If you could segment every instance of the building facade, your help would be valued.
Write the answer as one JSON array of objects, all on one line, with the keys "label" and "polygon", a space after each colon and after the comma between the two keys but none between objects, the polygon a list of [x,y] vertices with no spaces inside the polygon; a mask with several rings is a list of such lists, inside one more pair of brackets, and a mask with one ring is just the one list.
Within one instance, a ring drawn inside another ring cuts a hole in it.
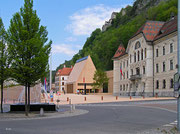
[{"label": "building facade", "polygon": [[177,61],[177,16],[167,22],[151,21],[147,21],[128,42],[128,45],[126,51],[122,44],[120,45],[113,58],[114,64],[114,86],[113,91],[114,95],[138,95],[152,96],[156,95],[163,96],[173,96],[173,76],[177,71],[176,67]]},{"label": "building facade", "polygon": [[55,79],[55,85],[56,91],[63,92],[65,91],[66,93],[66,83],[73,68],[71,67],[72,68],[68,68],[64,66],[64,68],[63,69],[59,69],[56,74]]},{"label": "building facade", "polygon": [[[77,93],[77,90],[81,92],[85,92],[85,89],[87,93],[94,93],[94,91],[92,89],[93,79],[96,69],[92,60],[90,56],[85,56],[87,57],[84,57],[76,61],[76,62],[71,73],[67,82],[67,93]],[[100,90],[99,89],[95,89],[95,92],[100,92]],[[85,86],[86,83],[86,88]]]}]

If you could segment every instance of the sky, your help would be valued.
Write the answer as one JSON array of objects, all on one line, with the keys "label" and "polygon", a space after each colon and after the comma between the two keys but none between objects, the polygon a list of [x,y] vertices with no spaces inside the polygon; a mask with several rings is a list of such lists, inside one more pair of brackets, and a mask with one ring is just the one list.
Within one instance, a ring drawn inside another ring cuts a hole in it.
[{"label": "sky", "polygon": [[[75,54],[82,48],[86,40],[96,28],[101,28],[105,21],[109,20],[112,12],[118,12],[122,9],[120,8],[124,8],[128,5],[132,5],[135,0],[34,0],[34,10],[36,10],[38,16],[41,20],[41,25],[46,26],[48,33],[48,37],[52,42],[52,69],[54,70],[61,64],[66,60],[70,60],[73,56]],[[13,15],[17,12],[19,12],[24,3],[24,0],[0,0],[0,17],[2,18],[4,25],[7,31]]]}]

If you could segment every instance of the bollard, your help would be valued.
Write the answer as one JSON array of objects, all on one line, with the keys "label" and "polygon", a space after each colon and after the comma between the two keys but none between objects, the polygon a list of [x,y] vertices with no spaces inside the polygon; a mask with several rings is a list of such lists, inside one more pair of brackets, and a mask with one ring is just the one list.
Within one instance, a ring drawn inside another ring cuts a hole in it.
[{"label": "bollard", "polygon": [[103,96],[101,96],[101,100],[103,101]]},{"label": "bollard", "polygon": [[84,97],[84,101],[86,101],[86,97]]},{"label": "bollard", "polygon": [[44,109],[42,108],[40,108],[40,116],[44,116]]},{"label": "bollard", "polygon": [[67,97],[67,101],[69,101],[69,97]]},{"label": "bollard", "polygon": [[53,98],[51,98],[51,102],[53,102]]},{"label": "bollard", "polygon": [[132,99],[131,95],[130,98],[131,99]]},{"label": "bollard", "polygon": [[118,100],[118,96],[116,96],[116,100]]}]

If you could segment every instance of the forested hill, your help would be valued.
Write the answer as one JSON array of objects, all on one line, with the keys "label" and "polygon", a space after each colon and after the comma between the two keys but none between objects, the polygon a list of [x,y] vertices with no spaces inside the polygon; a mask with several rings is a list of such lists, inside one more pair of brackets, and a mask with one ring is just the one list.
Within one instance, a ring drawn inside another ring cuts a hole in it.
[{"label": "forested hill", "polygon": [[[121,43],[126,47],[127,47],[128,41],[133,35],[145,22],[147,20],[165,21],[169,20],[172,14],[177,15],[178,5],[178,0],[136,0],[133,5],[134,6],[126,6],[128,7],[122,9],[117,15],[115,19],[113,19],[112,24],[105,32],[102,32],[101,29],[96,29],[96,30],[92,32],[91,36],[87,39],[84,45],[82,50],[79,50],[79,52],[73,56],[72,60],[68,61],[65,61],[66,66],[70,66],[71,64],[75,64],[76,60],[85,56],[90,55],[97,69],[108,70],[112,70],[113,68],[113,63],[112,58],[118,47]],[[56,69],[62,68],[63,64]]]}]

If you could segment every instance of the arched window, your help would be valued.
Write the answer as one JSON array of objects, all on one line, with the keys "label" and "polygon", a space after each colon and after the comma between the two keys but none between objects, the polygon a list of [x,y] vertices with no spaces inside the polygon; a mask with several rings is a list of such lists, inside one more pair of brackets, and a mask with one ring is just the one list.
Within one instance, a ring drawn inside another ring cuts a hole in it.
[{"label": "arched window", "polygon": [[138,62],[140,59],[139,50],[138,53]]},{"label": "arched window", "polygon": [[137,41],[135,45],[135,49],[137,49],[141,47],[141,45],[139,41]]},{"label": "arched window", "polygon": [[165,90],[166,86],[166,80],[164,78],[163,83],[163,87]]},{"label": "arched window", "polygon": [[165,55],[165,46],[163,46],[163,55]]},{"label": "arched window", "polygon": [[134,53],[134,62],[136,62],[136,53]]},{"label": "arched window", "polygon": [[173,51],[173,43],[171,43],[170,46],[170,53],[174,52]]},{"label": "arched window", "polygon": [[157,80],[156,83],[156,89],[159,89],[159,80]]},{"label": "arched window", "polygon": [[174,83],[172,78],[170,81],[170,88],[173,88],[173,85]]},{"label": "arched window", "polygon": [[143,60],[143,48],[141,51],[141,60]]},{"label": "arched window", "polygon": [[145,47],[145,59],[147,56],[147,51]]}]

